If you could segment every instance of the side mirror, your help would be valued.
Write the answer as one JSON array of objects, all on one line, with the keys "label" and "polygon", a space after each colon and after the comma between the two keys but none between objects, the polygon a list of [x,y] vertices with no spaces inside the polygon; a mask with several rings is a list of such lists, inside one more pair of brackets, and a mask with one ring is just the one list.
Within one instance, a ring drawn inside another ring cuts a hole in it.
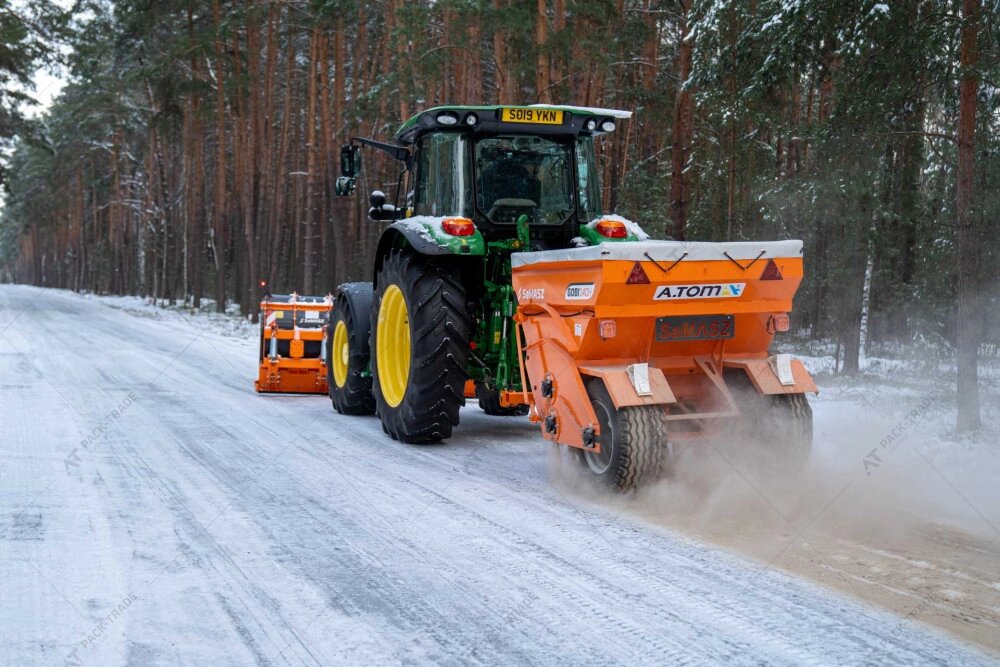
[{"label": "side mirror", "polygon": [[341,147],[341,171],[343,177],[354,179],[360,174],[361,160],[360,147],[348,144]]},{"label": "side mirror", "polygon": [[338,196],[348,196],[353,195],[356,189],[356,179],[342,176],[336,180],[335,187],[335,194]]},{"label": "side mirror", "polygon": [[335,194],[338,196],[348,196],[353,195],[356,189],[356,179],[360,172],[361,160],[360,147],[348,144],[341,147],[341,168],[342,176],[337,179],[335,186]]}]

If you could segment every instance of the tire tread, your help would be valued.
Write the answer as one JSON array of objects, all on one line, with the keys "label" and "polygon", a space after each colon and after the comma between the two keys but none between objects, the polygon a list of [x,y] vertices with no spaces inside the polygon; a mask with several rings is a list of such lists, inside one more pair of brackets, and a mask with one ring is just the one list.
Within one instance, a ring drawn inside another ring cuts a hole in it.
[{"label": "tire tread", "polygon": [[[394,408],[386,403],[376,385],[375,397],[376,409],[386,430],[393,437],[407,443],[434,443],[451,436],[453,428],[459,424],[459,410],[465,404],[464,389],[471,319],[465,309],[465,291],[458,271],[446,262],[437,261],[403,250],[393,250],[384,260],[378,276],[380,288],[371,313],[371,348],[375,351],[379,302],[385,285],[396,284],[402,289],[407,300],[411,331],[411,361],[409,383],[402,402]],[[371,363],[372,372],[377,381],[377,364]]]},{"label": "tire tread", "polygon": [[[372,290],[372,283],[349,283],[339,286],[330,313],[327,332],[328,339],[326,364],[327,368],[328,390],[333,407],[338,413],[348,415],[371,415],[375,413],[375,401],[372,389],[372,377],[363,375],[370,362],[369,331]],[[332,370],[333,340],[334,326],[342,318],[347,328],[349,340],[348,376],[344,388],[338,388],[335,383]]]}]

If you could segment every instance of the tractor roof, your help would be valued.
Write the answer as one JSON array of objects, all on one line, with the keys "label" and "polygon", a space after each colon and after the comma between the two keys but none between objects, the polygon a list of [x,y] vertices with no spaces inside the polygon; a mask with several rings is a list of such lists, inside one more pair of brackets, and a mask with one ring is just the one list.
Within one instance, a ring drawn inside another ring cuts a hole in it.
[{"label": "tractor roof", "polygon": [[402,125],[395,135],[396,141],[404,145],[410,145],[425,132],[444,129],[463,129],[486,133],[524,133],[572,136],[581,135],[600,135],[614,130],[617,119],[629,119],[632,114],[628,111],[587,107],[541,104],[524,106],[496,105],[475,106],[449,105],[430,108],[413,116]]}]

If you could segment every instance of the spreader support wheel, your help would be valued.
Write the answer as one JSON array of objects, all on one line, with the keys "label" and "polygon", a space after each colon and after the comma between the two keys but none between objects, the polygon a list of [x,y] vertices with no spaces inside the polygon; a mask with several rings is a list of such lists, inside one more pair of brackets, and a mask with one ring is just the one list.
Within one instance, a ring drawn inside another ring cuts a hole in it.
[{"label": "spreader support wheel", "polygon": [[601,451],[578,450],[583,463],[600,481],[614,488],[624,491],[654,480],[660,476],[669,455],[667,421],[662,407],[651,405],[616,408],[603,382],[596,378],[587,383],[587,391],[598,419],[600,434],[597,439],[601,446]]}]

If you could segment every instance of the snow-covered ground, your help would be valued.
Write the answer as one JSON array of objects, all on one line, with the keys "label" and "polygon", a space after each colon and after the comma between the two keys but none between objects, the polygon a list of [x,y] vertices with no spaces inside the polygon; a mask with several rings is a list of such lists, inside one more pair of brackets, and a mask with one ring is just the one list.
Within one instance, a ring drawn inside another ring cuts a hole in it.
[{"label": "snow-covered ground", "polygon": [[230,317],[152,308],[139,299],[94,297],[0,284],[0,664],[178,664],[489,663],[984,664],[996,660],[1000,597],[996,438],[948,441],[945,412],[917,389],[868,391],[862,384],[828,384],[816,401],[816,448],[802,480],[774,480],[762,469],[740,467],[721,443],[682,453],[670,478],[634,496],[596,495],[581,482],[569,460],[547,447],[527,420],[488,418],[471,405],[462,412],[463,425],[445,445],[417,447],[392,442],[373,418],[338,417],[324,397],[257,396],[251,385],[257,357],[256,327]]}]

